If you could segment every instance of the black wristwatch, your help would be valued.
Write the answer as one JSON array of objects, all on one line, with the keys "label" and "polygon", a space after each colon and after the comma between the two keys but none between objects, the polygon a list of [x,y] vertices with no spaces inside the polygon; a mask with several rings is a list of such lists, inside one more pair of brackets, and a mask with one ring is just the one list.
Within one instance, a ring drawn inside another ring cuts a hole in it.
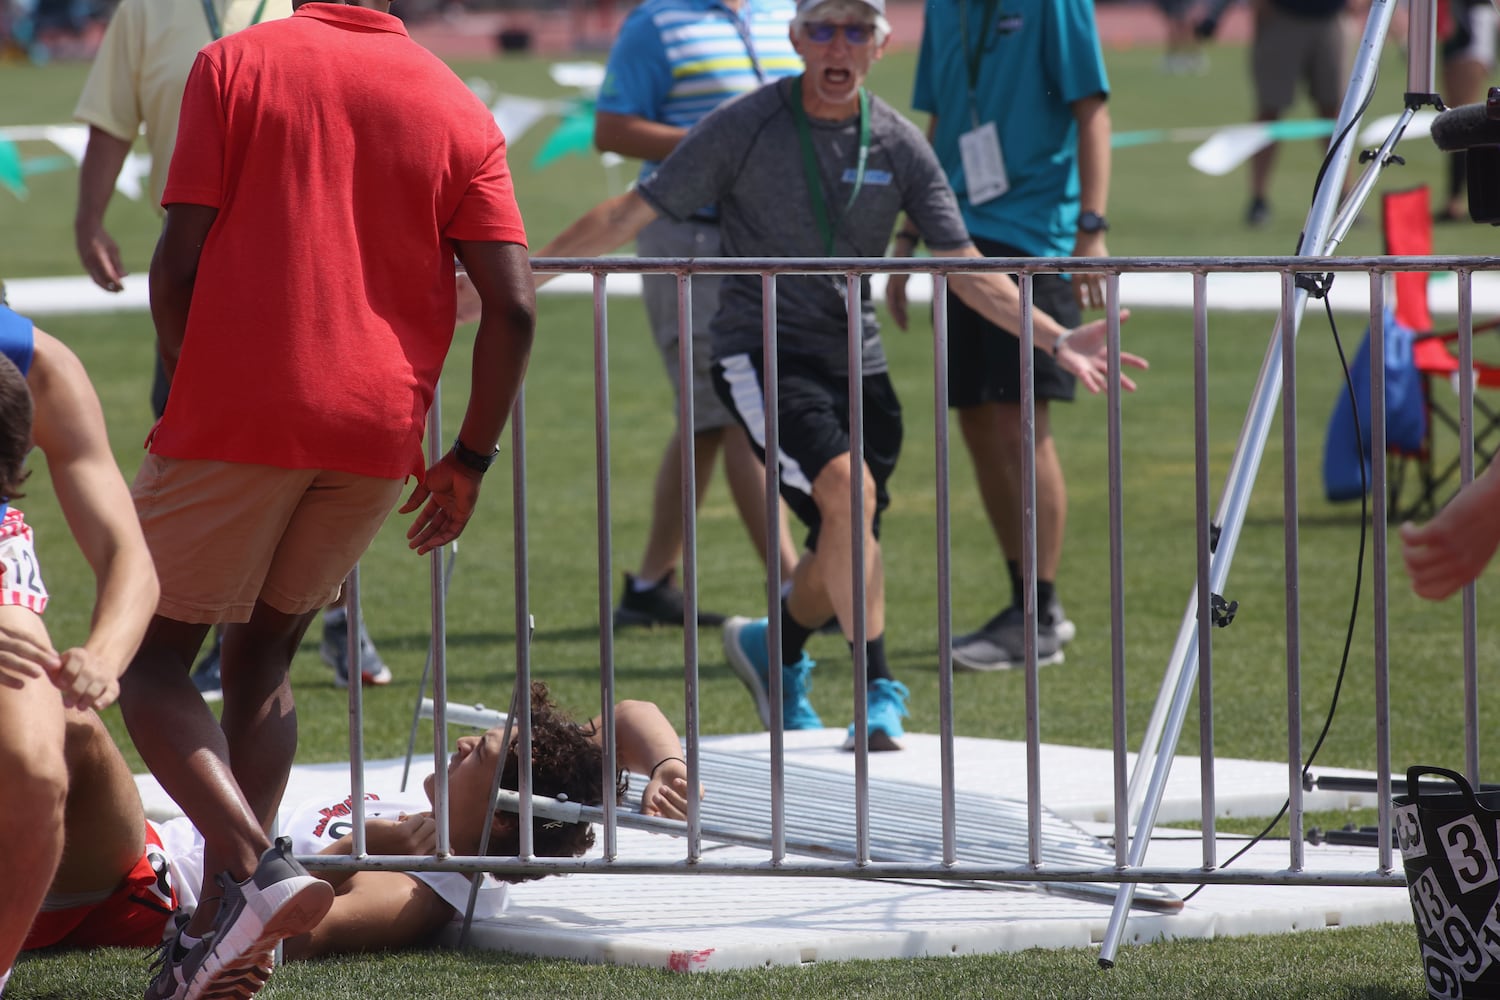
[{"label": "black wristwatch", "polygon": [[1082,211],[1078,217],[1077,228],[1080,232],[1092,234],[1106,231],[1110,228],[1105,215],[1092,211]]},{"label": "black wristwatch", "polygon": [[498,445],[488,454],[477,452],[465,446],[461,440],[456,438],[452,450],[452,454],[458,463],[472,470],[481,474],[485,473],[493,463],[500,450]]}]

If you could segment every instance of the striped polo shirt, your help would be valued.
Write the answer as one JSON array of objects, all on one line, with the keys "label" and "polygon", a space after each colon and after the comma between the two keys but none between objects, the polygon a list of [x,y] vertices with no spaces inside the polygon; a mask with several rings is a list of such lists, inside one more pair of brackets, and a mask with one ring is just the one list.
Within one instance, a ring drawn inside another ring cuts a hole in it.
[{"label": "striped polo shirt", "polygon": [[[796,9],[792,0],[745,0],[737,13],[717,0],[648,0],[629,14],[611,51],[606,76],[598,96],[597,110],[688,128],[725,101],[758,88],[762,83],[802,72],[802,61],[791,46],[787,29]],[[655,170],[655,162],[646,162],[641,170],[643,178]]]}]

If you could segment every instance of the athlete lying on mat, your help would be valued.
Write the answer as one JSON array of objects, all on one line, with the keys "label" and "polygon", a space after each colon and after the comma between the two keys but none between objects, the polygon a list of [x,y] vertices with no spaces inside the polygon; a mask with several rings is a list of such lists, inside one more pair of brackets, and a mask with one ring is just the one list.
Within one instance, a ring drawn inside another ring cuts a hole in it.
[{"label": "athlete lying on mat", "polygon": [[[133,778],[104,726],[93,712],[69,711],[68,740],[75,787],[120,813],[103,838],[91,832],[70,837],[62,865],[73,886],[92,885],[96,889],[50,898],[32,929],[25,948],[157,944],[186,949],[180,930],[168,936],[173,914],[192,907],[202,865],[202,841],[185,817],[158,824],[147,821]],[[465,910],[470,879],[463,874],[359,871],[322,874],[337,891],[333,907],[312,932],[284,942],[287,959],[420,945]],[[551,703],[544,684],[532,685],[533,788],[536,794],[597,806],[603,798],[599,718],[580,726]],[[686,819],[687,776],[680,742],[671,724],[653,702],[621,701],[615,711],[617,760],[623,771],[648,776],[640,810],[647,815]],[[455,855],[476,855],[503,731],[499,726],[481,735],[460,737],[448,768],[451,847]],[[436,848],[436,826],[430,809],[434,778],[427,778],[424,795],[366,790],[367,852],[372,855],[432,855]],[[295,854],[348,854],[351,849],[352,810],[348,796],[303,802],[285,826]],[[534,818],[532,851],[541,858],[583,855],[595,841],[588,823],[569,824]],[[519,847],[517,816],[501,811],[490,817],[490,856],[515,857]],[[506,883],[487,875],[478,895],[475,917],[497,916],[504,908]],[[503,787],[517,787],[517,762],[513,752],[507,755]],[[614,790],[618,800],[627,786],[622,773]]]}]

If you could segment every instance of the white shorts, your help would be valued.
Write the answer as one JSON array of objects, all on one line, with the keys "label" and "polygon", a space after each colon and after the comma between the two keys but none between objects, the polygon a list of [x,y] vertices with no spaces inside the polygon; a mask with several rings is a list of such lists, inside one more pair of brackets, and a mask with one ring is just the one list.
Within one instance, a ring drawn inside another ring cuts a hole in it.
[{"label": "white shorts", "polygon": [[34,549],[32,529],[25,522],[22,512],[11,506],[0,521],[0,605],[24,607],[40,615],[44,612],[48,601],[48,596]]}]

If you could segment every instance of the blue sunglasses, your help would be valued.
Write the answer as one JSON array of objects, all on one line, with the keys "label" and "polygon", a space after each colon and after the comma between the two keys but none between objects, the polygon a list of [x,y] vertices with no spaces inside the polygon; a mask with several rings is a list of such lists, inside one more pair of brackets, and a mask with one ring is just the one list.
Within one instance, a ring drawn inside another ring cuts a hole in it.
[{"label": "blue sunglasses", "polygon": [[818,44],[827,44],[833,41],[836,34],[841,30],[847,43],[853,46],[862,46],[872,39],[875,27],[865,24],[838,24],[827,22],[811,22],[804,24],[804,32],[811,41]]}]

